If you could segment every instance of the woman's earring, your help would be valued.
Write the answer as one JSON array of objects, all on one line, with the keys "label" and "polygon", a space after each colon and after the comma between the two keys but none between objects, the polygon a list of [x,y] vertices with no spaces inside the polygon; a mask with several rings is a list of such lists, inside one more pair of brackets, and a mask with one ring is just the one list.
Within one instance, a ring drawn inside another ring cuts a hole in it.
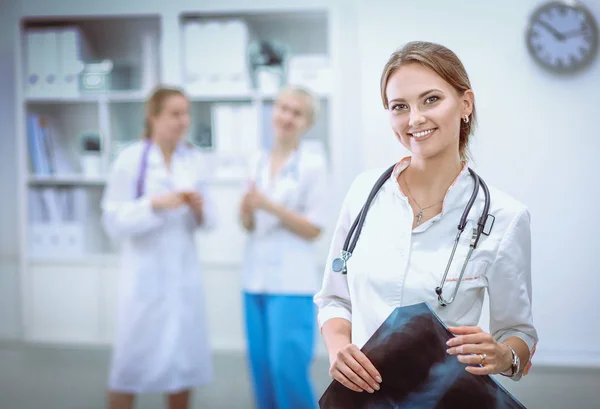
[{"label": "woman's earring", "polygon": [[469,116],[467,115],[466,114],[463,120],[465,124],[469,123]]}]

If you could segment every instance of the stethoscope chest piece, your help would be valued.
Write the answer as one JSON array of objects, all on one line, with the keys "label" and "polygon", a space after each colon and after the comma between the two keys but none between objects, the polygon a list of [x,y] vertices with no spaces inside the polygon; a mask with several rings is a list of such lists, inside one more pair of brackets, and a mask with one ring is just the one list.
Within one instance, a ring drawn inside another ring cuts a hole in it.
[{"label": "stethoscope chest piece", "polygon": [[335,272],[345,274],[347,273],[347,260],[350,258],[351,254],[350,252],[342,250],[341,255],[341,257],[335,258],[332,263],[332,270]]}]

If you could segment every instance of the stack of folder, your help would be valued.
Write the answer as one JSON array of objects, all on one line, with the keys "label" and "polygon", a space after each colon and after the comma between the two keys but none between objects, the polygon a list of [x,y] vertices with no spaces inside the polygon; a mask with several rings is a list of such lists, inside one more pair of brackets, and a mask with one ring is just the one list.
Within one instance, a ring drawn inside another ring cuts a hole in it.
[{"label": "stack of folder", "polygon": [[193,95],[237,95],[249,93],[251,89],[247,64],[248,28],[244,21],[236,19],[225,20],[189,21],[184,26],[184,75],[186,90]]},{"label": "stack of folder", "polygon": [[26,78],[25,95],[29,98],[79,97],[79,75],[83,68],[83,62],[90,57],[90,48],[85,38],[77,27],[68,27],[64,28],[30,29],[25,32],[25,66]]}]

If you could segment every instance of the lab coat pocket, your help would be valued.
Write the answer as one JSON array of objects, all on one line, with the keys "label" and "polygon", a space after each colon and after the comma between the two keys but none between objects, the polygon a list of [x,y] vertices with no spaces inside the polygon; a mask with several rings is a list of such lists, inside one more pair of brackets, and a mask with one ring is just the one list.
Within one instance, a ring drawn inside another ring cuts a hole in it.
[{"label": "lab coat pocket", "polygon": [[464,266],[464,272],[462,277],[462,281],[475,281],[482,280],[485,275],[487,267],[486,256],[481,251],[479,247],[471,251],[471,241],[472,237],[471,220],[461,236],[453,257],[451,255],[452,248],[449,243],[444,250],[448,255],[440,271],[435,273],[441,279],[446,268],[449,260],[453,260],[448,269],[447,282],[458,282],[458,281]]},{"label": "lab coat pocket", "polygon": [[[461,279],[461,272],[464,264],[465,258],[456,258],[449,270],[443,289],[444,297],[448,299],[455,289],[458,284],[459,288],[459,293],[471,290],[476,290],[485,286],[485,275],[488,265],[488,263],[482,260],[469,260],[465,268]],[[444,272],[443,271],[439,274],[440,282]]]}]

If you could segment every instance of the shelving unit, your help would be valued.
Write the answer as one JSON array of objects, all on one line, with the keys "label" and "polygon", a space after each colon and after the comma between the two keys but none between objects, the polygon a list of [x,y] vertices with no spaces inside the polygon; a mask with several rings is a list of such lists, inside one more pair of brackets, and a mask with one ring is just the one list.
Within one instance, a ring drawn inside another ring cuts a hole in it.
[{"label": "shelving unit", "polygon": [[[42,221],[27,223],[29,235],[44,234],[48,223],[56,224],[55,230],[62,231],[60,223],[66,223],[74,228],[77,223],[86,233],[79,236],[86,243],[76,247],[85,249],[84,257],[103,255],[115,252],[99,223],[100,213],[99,203],[108,168],[118,142],[126,138],[121,133],[113,134],[118,130],[131,131],[130,118],[118,115],[119,111],[111,107],[122,104],[142,107],[149,90],[159,82],[159,63],[158,48],[160,16],[141,16],[136,17],[92,17],[77,19],[23,19],[22,26],[24,97],[24,116],[28,123],[26,133],[28,164],[25,178],[28,193],[24,199],[30,211],[50,209]],[[95,89],[83,86],[83,79],[92,63],[110,61],[116,71],[119,66],[126,75],[102,75],[106,85]],[[101,143],[101,149],[97,156],[98,165],[91,171],[82,161],[83,152],[81,138],[86,133],[98,135]],[[62,214],[62,220],[53,220],[52,209],[64,207],[58,192],[70,200],[75,200],[73,214]],[[30,255],[37,252],[30,247],[36,243],[45,246],[45,240],[39,241],[26,239],[27,247],[25,258],[27,264]],[[57,248],[55,258],[71,259],[70,248]],[[74,66],[85,67],[80,75],[73,75]],[[32,130],[31,123],[40,124]],[[32,149],[37,146],[38,153],[34,154]]]},{"label": "shelving unit", "polygon": [[[245,64],[247,57],[245,49],[254,41],[274,39],[287,46],[290,55],[321,55],[325,60],[330,58],[330,24],[328,10],[296,10],[290,11],[250,11],[202,12],[181,10],[175,20],[165,21],[166,15],[88,16],[73,18],[38,17],[22,19],[20,68],[22,88],[19,101],[21,121],[21,207],[27,209],[21,220],[21,256],[23,316],[26,340],[52,343],[103,344],[112,340],[117,278],[119,274],[118,245],[107,238],[101,223],[100,203],[110,164],[121,149],[142,136],[144,119],[144,104],[152,88],[166,80],[164,70],[181,73],[179,81],[166,84],[182,87],[190,99],[192,121],[188,139],[211,154],[217,168],[233,159],[223,152],[223,141],[218,138],[215,108],[223,105],[247,109],[246,122],[240,121],[238,130],[256,138],[254,149],[265,147],[270,123],[270,110],[279,90],[251,83],[246,89],[200,87],[188,81],[186,62],[191,61],[186,51],[186,25],[196,23],[238,21],[246,25],[248,36],[240,55],[228,57]],[[88,61],[112,60],[129,66],[133,74],[128,89],[82,92],[72,86],[64,93],[59,87],[41,92],[32,91],[29,81],[31,74],[28,33],[67,29],[78,30],[82,37],[80,57]],[[219,224],[216,230],[198,233],[199,254],[205,268],[239,274],[245,237],[237,219],[237,206],[245,188],[246,175],[238,170],[217,173],[212,185],[213,195],[219,210]],[[53,223],[50,235],[58,231],[72,231],[82,242],[75,250],[40,252],[35,248],[40,222],[34,217],[35,195],[50,196],[57,192],[81,196],[78,220],[70,220],[63,225]],[[31,162],[27,120],[34,113],[52,122],[52,134],[69,167],[53,173],[37,172]],[[316,124],[304,138],[320,141],[326,154],[330,157],[332,110],[335,101],[332,88],[304,86],[311,88],[320,99],[321,111]],[[98,133],[101,138],[100,164],[97,172],[85,172],[81,160],[81,134]],[[218,56],[231,51],[229,47],[207,48],[204,52],[201,44],[195,44],[194,52],[202,57],[201,66],[212,59],[207,50],[215,51]],[[207,275],[209,291],[222,291],[228,281]],[[163,44],[165,34],[180,43]],[[179,59],[173,60],[172,48],[178,49]],[[180,34],[173,37],[174,28]],[[166,26],[171,32],[162,33]],[[234,159],[243,162],[244,156]]]},{"label": "shelving unit", "polygon": [[[22,219],[21,254],[23,317],[26,340],[55,343],[105,343],[110,340],[114,307],[114,283],[118,268],[118,246],[107,237],[102,226],[100,204],[109,165],[121,140],[137,138],[139,134],[125,135],[121,132],[133,132],[132,118],[121,114],[120,106],[132,106],[140,113],[149,91],[160,81],[159,65],[160,16],[139,15],[126,17],[26,18],[21,21],[21,75],[23,87],[21,104],[23,122],[21,170],[23,184],[21,202],[26,211]],[[111,60],[115,67],[127,67],[124,75],[98,89],[82,88],[81,74],[66,80],[70,68]],[[100,136],[101,148],[95,169],[84,165],[81,138],[86,133]],[[46,143],[35,157],[32,150],[42,139]],[[31,123],[41,124],[32,132]],[[40,81],[32,85],[32,75]],[[42,63],[34,58],[43,56]]]}]

